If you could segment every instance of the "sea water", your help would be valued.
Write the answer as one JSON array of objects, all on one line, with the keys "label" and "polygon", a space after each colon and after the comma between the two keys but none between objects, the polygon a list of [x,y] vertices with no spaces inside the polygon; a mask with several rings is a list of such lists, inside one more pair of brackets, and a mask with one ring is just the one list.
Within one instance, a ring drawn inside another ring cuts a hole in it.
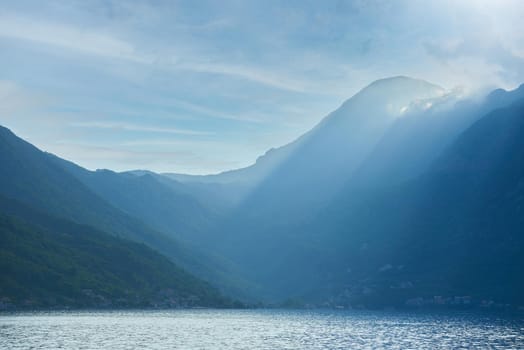
[{"label": "sea water", "polygon": [[0,314],[0,349],[514,349],[524,349],[524,320],[516,316],[499,316],[474,313],[427,313],[379,312],[320,310],[215,310],[199,309],[194,310],[144,311],[27,312]]}]

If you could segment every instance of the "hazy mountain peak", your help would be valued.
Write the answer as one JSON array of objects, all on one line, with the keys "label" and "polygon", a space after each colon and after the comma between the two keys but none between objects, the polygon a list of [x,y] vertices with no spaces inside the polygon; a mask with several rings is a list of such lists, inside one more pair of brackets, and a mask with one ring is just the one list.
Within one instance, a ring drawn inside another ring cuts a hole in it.
[{"label": "hazy mountain peak", "polygon": [[416,79],[404,76],[396,76],[377,80],[371,83],[345,102],[340,108],[343,110],[354,105],[365,107],[376,112],[385,113],[390,116],[398,116],[404,113],[409,106],[419,101],[437,98],[446,95],[446,90],[439,86],[420,79]]},{"label": "hazy mountain peak", "polygon": [[322,129],[327,127],[332,128],[349,128],[353,129],[358,128],[365,124],[374,129],[387,127],[387,125],[400,116],[404,115],[412,106],[420,105],[421,101],[426,101],[423,107],[430,108],[433,104],[430,100],[440,98],[446,95],[446,90],[440,86],[418,79],[411,78],[404,76],[396,76],[377,80],[368,85],[346,101],[336,110],[321,121],[314,130]]},{"label": "hazy mountain peak", "polygon": [[376,87],[382,86],[393,87],[398,87],[402,85],[406,86],[410,85],[429,86],[434,88],[443,89],[443,88],[435,84],[428,82],[424,80],[410,77],[401,75],[400,76],[396,76],[383,78],[376,80],[372,82],[367,86],[360,91],[362,91]]},{"label": "hazy mountain peak", "polygon": [[521,84],[518,88],[509,91],[500,88],[493,91],[489,94],[486,99],[488,103],[492,104],[493,108],[505,106],[513,101],[524,98],[524,84]]},{"label": "hazy mountain peak", "polygon": [[[414,109],[414,105],[426,107],[436,105],[432,99],[440,99],[446,96],[446,90],[439,86],[425,81],[404,76],[396,76],[378,80],[370,84],[345,102],[336,110],[328,115],[314,128],[294,141],[284,146],[270,149],[263,155],[257,158],[256,163],[246,168],[229,171],[214,175],[206,176],[190,176],[178,174],[170,174],[170,178],[185,182],[217,182],[221,183],[242,182],[257,183],[273,171],[284,161],[306,144],[312,142],[317,151],[328,152],[322,158],[331,160],[334,151],[337,155],[336,160],[347,164],[346,155],[358,150],[364,156],[395,118],[399,117],[409,109]],[[359,160],[355,159],[353,163],[357,164]],[[309,149],[306,153],[313,151]]]}]

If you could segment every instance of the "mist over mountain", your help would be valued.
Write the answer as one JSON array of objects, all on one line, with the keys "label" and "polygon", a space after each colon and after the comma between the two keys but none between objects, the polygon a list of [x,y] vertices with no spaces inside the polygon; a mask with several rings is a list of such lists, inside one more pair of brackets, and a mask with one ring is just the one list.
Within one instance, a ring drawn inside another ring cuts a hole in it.
[{"label": "mist over mountain", "polygon": [[58,158],[54,158],[58,164],[79,180],[97,195],[113,206],[129,215],[139,219],[157,230],[168,233],[175,232],[178,237],[187,237],[196,234],[203,229],[207,222],[213,218],[211,208],[207,208],[199,201],[185,191],[184,187],[174,181],[169,181],[152,173],[136,174],[117,173],[109,170],[90,171],[78,166],[73,163],[64,161]]},{"label": "mist over mountain", "polygon": [[[0,129],[0,160],[5,170],[0,174],[0,194],[6,203],[21,203],[20,212],[36,211],[74,225],[88,225],[84,235],[92,234],[96,241],[114,240],[111,245],[128,245],[135,253],[133,240],[153,248],[148,254],[164,255],[170,262],[207,281],[233,297],[253,302],[279,303],[287,299],[317,306],[375,307],[421,305],[458,302],[523,304],[524,280],[518,271],[523,264],[522,210],[524,169],[523,151],[524,85],[514,91],[496,90],[481,98],[469,98],[424,81],[405,77],[394,77],[373,82],[349,99],[311,130],[287,145],[267,152],[251,166],[214,175],[200,176],[145,171],[115,172],[108,170],[89,171],[73,163],[36,149],[4,128]],[[36,224],[30,215],[14,215],[5,203],[1,212],[7,241],[20,234],[28,248],[31,238],[45,230],[44,238],[53,244],[61,244],[53,231],[69,234],[56,226]],[[17,281],[11,291],[27,288]]]},{"label": "mist over mountain", "polygon": [[328,199],[348,178],[368,155],[382,135],[401,114],[405,107],[422,100],[438,97],[445,92],[442,88],[425,82],[404,77],[395,77],[374,82],[346,101],[338,109],[327,116],[313,129],[289,145],[278,150],[287,155],[279,157],[284,160],[271,171],[243,203],[243,206],[258,205],[265,200],[267,193],[280,193],[280,201],[270,204],[274,211],[285,210],[294,211],[297,207],[310,205]]},{"label": "mist over mountain", "polygon": [[[427,207],[433,197],[425,192],[433,184],[419,185],[443,155],[462,137],[463,133],[488,113],[503,106],[508,106],[524,98],[523,87],[509,92],[498,90],[481,99],[462,99],[435,89],[436,97],[399,103],[396,107],[404,112],[392,117],[387,108],[375,107],[386,127],[380,125],[373,144],[359,144],[349,151],[338,145],[353,142],[345,139],[358,138],[361,129],[343,119],[333,117],[343,115],[336,111],[309,133],[321,136],[304,136],[288,147],[296,147],[274,171],[264,177],[243,202],[212,231],[210,241],[215,249],[244,267],[244,273],[260,284],[260,293],[273,300],[294,296],[304,300],[326,300],[333,296],[352,295],[354,300],[361,298],[369,303],[377,302],[401,304],[409,299],[418,297],[417,292],[428,297],[443,294],[474,294],[464,289],[440,288],[434,284],[427,288],[398,288],[394,286],[414,286],[402,262],[395,265],[400,270],[396,277],[383,281],[380,269],[390,270],[394,265],[387,258],[404,251],[422,259],[429,254],[417,255],[412,248],[409,253],[403,244],[408,245],[405,235],[416,227],[422,231],[431,230],[431,220],[426,224],[418,217],[424,217],[416,208]],[[371,96],[375,106],[380,89],[375,93],[368,93],[376,84],[372,84],[363,91]],[[387,80],[390,89],[395,90],[395,83],[406,83],[403,78]],[[362,283],[373,278],[382,283],[380,288],[373,284]],[[375,298],[361,296],[364,290],[370,294],[373,289]],[[467,207],[469,199],[453,198]],[[298,147],[312,137],[311,146]],[[413,266],[424,266],[421,261],[415,261]],[[330,120],[335,120],[336,126],[329,128]],[[338,156],[345,157],[343,161],[332,160]],[[441,189],[444,194],[455,189]],[[495,297],[485,292],[483,298]],[[454,267],[449,261],[442,266]],[[447,255],[443,248],[438,254]],[[396,294],[391,300],[385,296]],[[447,211],[439,209],[445,217]],[[345,116],[350,121],[352,113]],[[426,246],[431,251],[429,240]],[[341,135],[336,143],[336,135]]]},{"label": "mist over mountain", "polygon": [[[447,92],[442,88],[421,80],[400,76],[376,81],[365,88],[342,104],[338,109],[327,116],[314,128],[291,143],[277,149],[272,149],[257,159],[255,164],[247,168],[229,171],[217,175],[193,176],[174,174],[164,174],[182,182],[221,183],[247,183],[256,188],[250,196],[255,197],[254,201],[261,200],[256,196],[263,196],[262,192],[273,190],[265,187],[279,186],[286,191],[290,191],[301,186],[328,186],[333,188],[320,188],[315,196],[327,196],[350,175],[371,150],[383,133],[389,127],[409,109],[417,109],[419,105],[441,98]],[[340,180],[334,182],[331,171],[338,171]],[[272,183],[272,176],[279,180]],[[285,179],[289,179],[289,183],[284,184]],[[301,181],[309,181],[302,185]],[[305,172],[309,176],[302,176]]]},{"label": "mist over mountain", "polygon": [[[339,291],[339,302],[389,304],[401,305],[409,300],[415,303],[433,303],[435,295],[452,302],[454,296],[467,296],[478,301],[521,304],[524,283],[518,269],[523,265],[522,254],[523,245],[521,204],[522,196],[522,126],[524,114],[524,99],[508,107],[494,110],[477,121],[454,141],[423,175],[400,186],[384,190],[359,192],[349,188],[318,217],[303,230],[316,237],[324,249],[330,249],[324,261],[328,266],[322,280],[312,287],[328,285]],[[332,242],[326,246],[323,241]]]},{"label": "mist over mountain", "polygon": [[[44,152],[19,138],[6,128],[0,127],[0,159],[4,170],[0,174],[0,195],[46,213],[51,216],[90,226],[105,233],[133,241],[146,244],[169,258],[174,262],[202,278],[212,281],[224,289],[233,288],[236,283],[230,282],[229,274],[225,273],[229,268],[225,259],[201,252],[182,240],[183,235],[174,235],[176,227],[163,231],[154,228],[164,226],[161,224],[149,225],[139,218],[150,218],[145,210],[140,215],[132,216],[137,206],[152,207],[155,203],[152,199],[159,201],[165,199],[159,193],[172,193],[170,188],[154,183],[148,187],[140,185],[140,179],[134,183],[135,177],[118,176],[112,177],[109,172],[92,173],[71,163]],[[148,202],[135,195],[142,193],[150,193]],[[157,192],[149,192],[152,187]],[[111,202],[102,197],[110,198]],[[171,214],[165,219],[170,220]],[[154,217],[149,222],[155,222]],[[101,179],[96,178],[101,174]]]},{"label": "mist over mountain", "polygon": [[[347,101],[338,109],[326,117],[312,130],[287,146],[273,151],[262,158],[277,158],[281,161],[253,187],[241,203],[224,218],[213,232],[210,239],[216,249],[223,249],[226,255],[248,267],[247,271],[253,270],[268,281],[272,280],[272,271],[279,271],[286,261],[280,260],[278,253],[282,252],[282,258],[288,255],[285,247],[304,244],[308,246],[311,242],[302,242],[298,225],[311,219],[317,212],[335,198],[341,189],[353,183],[362,185],[359,180],[369,164],[383,164],[375,159],[383,143],[400,126],[406,139],[398,141],[398,146],[413,149],[408,145],[426,126],[423,121],[438,120],[440,127],[458,133],[472,117],[467,114],[458,122],[448,115],[453,108],[452,96],[439,87],[426,82],[405,77],[394,77],[372,83]],[[413,161],[403,154],[406,161],[396,158],[397,166],[408,168]],[[417,157],[424,159],[434,156],[420,148]],[[417,120],[426,118],[414,127],[406,128],[413,120]],[[414,170],[405,176],[415,177],[422,170],[420,165],[418,171]],[[260,160],[248,170],[255,171]],[[428,105],[438,106],[428,111]],[[371,183],[370,176],[365,176],[366,181]],[[268,254],[272,254],[272,259],[267,261]],[[433,119],[427,114],[436,114]],[[437,130],[428,125],[432,132]],[[440,146],[439,140],[432,139]],[[392,149],[390,144],[386,149]],[[427,136],[422,139],[430,140]]]}]

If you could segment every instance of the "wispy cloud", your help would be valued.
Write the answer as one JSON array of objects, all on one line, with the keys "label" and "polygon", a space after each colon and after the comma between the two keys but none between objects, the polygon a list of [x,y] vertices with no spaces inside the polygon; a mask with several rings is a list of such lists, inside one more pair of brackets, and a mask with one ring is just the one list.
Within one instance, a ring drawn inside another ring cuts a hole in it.
[{"label": "wispy cloud", "polygon": [[85,128],[106,129],[110,129],[116,131],[135,131],[140,132],[163,133],[183,135],[196,136],[207,136],[215,134],[211,132],[174,128],[170,127],[164,127],[148,126],[129,123],[96,121],[92,121],[90,122],[75,122],[70,124],[70,126],[75,127]]},{"label": "wispy cloud", "polygon": [[[261,2],[227,1],[196,2],[187,0],[172,2],[130,1],[96,1],[40,2],[25,0],[0,3],[0,91],[0,120],[43,148],[60,146],[60,153],[74,160],[88,159],[91,166],[105,154],[104,166],[118,168],[151,164],[153,170],[202,172],[227,170],[227,164],[250,164],[267,149],[290,141],[315,125],[320,119],[373,80],[393,75],[407,75],[429,80],[447,88],[457,85],[472,87],[498,86],[510,88],[524,81],[524,33],[521,29],[524,12],[524,2],[519,0],[431,1],[400,1],[294,2],[275,0]],[[90,150],[54,144],[62,138],[107,145],[127,152]],[[174,153],[181,150],[194,152],[192,156]],[[42,96],[48,98],[45,104],[38,100]],[[151,153],[132,154],[146,149]],[[176,156],[176,161],[162,159]]]},{"label": "wispy cloud", "polygon": [[[109,58],[124,60],[149,65],[153,64],[164,69],[171,69],[225,75],[247,80],[274,88],[298,92],[308,92],[304,83],[282,75],[277,75],[270,71],[246,65],[235,65],[218,62],[203,62],[199,63],[190,57],[184,57],[183,61],[169,53],[146,54],[130,42],[92,28],[78,28],[73,26],[18,16],[0,16],[0,36],[9,38],[26,40],[34,42],[63,48],[86,54]],[[198,27],[210,29],[227,25],[227,20],[219,20],[202,25]],[[234,119],[230,116],[221,116],[225,118]]]},{"label": "wispy cloud", "polygon": [[305,83],[297,80],[292,79],[283,75],[278,75],[270,71],[254,67],[250,67],[245,65],[232,65],[220,63],[186,63],[177,65],[177,68],[181,69],[190,70],[196,72],[217,74],[226,75],[247,80],[283,90],[287,90],[297,92],[309,92]]},{"label": "wispy cloud", "polygon": [[[14,15],[0,15],[0,37],[27,41],[56,47],[78,53],[106,59],[115,59],[140,64],[169,72],[174,71],[190,72],[200,74],[213,74],[246,81],[275,89],[296,93],[317,94],[324,94],[333,92],[331,88],[319,85],[318,76],[314,79],[309,78],[298,70],[298,74],[290,74],[291,69],[285,69],[291,62],[281,62],[280,67],[261,67],[245,61],[234,64],[214,52],[211,60],[202,60],[202,50],[197,46],[192,47],[184,41],[169,44],[167,48],[145,48],[143,43],[124,39],[106,31],[102,31],[97,28],[86,26],[78,26],[39,19],[34,16]],[[190,26],[179,26],[186,28],[196,28],[195,30],[211,30],[230,26],[230,22],[226,19],[219,19],[202,24]],[[240,117],[224,113],[220,114],[215,111],[214,115],[224,119],[243,120],[250,120],[244,116]],[[324,62],[316,60],[319,67],[327,68],[334,63],[329,60]],[[302,57],[301,60],[292,65],[294,71],[303,61]],[[310,69],[309,62],[305,68]]]},{"label": "wispy cloud", "polygon": [[10,38],[28,40],[33,42],[55,46],[72,50],[83,53],[111,58],[115,58],[129,60],[134,62],[150,64],[154,62],[153,58],[143,54],[139,54],[131,43],[125,41],[89,28],[82,29],[57,23],[40,20],[39,19],[5,15],[0,17],[0,36]]},{"label": "wispy cloud", "polygon": [[187,111],[207,116],[207,117],[246,122],[261,123],[265,121],[261,118],[257,117],[247,114],[239,114],[231,112],[223,112],[218,109],[214,109],[179,99],[174,98],[170,98],[167,100],[161,101],[161,105],[166,106],[174,106],[179,107]]}]

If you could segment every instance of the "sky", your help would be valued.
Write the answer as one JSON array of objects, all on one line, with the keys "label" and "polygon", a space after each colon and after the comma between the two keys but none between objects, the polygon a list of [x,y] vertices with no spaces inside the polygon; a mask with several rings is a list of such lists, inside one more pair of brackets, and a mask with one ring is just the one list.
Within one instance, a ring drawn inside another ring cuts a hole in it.
[{"label": "sky", "polygon": [[498,87],[512,89],[524,82],[524,1],[515,0],[363,1],[247,1],[139,1],[63,1],[0,1],[0,123],[38,147],[90,169],[105,168],[120,171],[135,169],[196,174],[214,173],[250,165],[270,148],[284,145],[307,131],[347,99],[374,80],[397,75],[405,75],[427,80],[449,89],[459,86],[470,91]]}]

